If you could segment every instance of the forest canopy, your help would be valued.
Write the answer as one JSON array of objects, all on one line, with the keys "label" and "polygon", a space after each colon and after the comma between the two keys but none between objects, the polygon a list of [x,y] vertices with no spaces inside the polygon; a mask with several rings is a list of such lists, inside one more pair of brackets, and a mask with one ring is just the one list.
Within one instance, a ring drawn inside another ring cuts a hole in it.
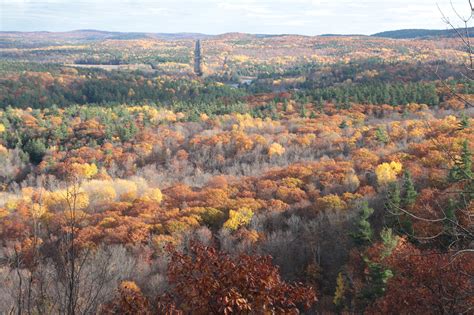
[{"label": "forest canopy", "polygon": [[197,46],[194,39],[129,36],[72,39],[50,34],[30,42],[28,33],[0,33],[0,294],[0,313],[26,314],[222,314],[404,313],[455,314],[472,312],[474,263],[472,256],[474,207],[472,153],[474,149],[473,114],[474,86],[464,63],[470,57],[456,38],[400,40],[361,36],[265,36],[230,34],[201,38],[198,59],[193,54]]}]

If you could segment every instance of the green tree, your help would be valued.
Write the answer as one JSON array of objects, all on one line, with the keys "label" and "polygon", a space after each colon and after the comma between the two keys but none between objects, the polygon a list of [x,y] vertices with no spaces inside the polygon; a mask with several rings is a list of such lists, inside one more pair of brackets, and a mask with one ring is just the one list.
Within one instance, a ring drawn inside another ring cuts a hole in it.
[{"label": "green tree", "polygon": [[413,205],[416,201],[417,195],[418,195],[413,183],[412,176],[411,178],[411,173],[407,170],[405,170],[403,176],[403,193],[402,204],[401,202],[402,207],[408,207]]},{"label": "green tree", "polygon": [[356,232],[352,233],[352,236],[358,245],[365,245],[371,242],[373,235],[373,231],[371,225],[369,221],[369,217],[373,214],[374,210],[370,208],[367,201],[365,201],[360,204],[359,216],[356,228]]},{"label": "green tree", "polygon": [[390,182],[388,186],[387,197],[387,202],[386,206],[389,211],[393,214],[397,214],[397,216],[400,212],[401,202],[401,198],[400,187],[398,183],[399,182]]},{"label": "green tree", "polygon": [[376,299],[384,295],[384,294],[388,280],[393,277],[393,272],[389,269],[385,268],[382,264],[370,261],[369,259],[365,258],[364,260],[367,265],[368,273],[368,282],[364,288],[362,292],[362,298],[365,302],[364,304],[368,305]]},{"label": "green tree", "polygon": [[[360,297],[362,300],[363,304],[368,305],[372,303],[376,299],[384,295],[388,280],[393,277],[393,272],[382,264],[370,260],[366,257],[364,257],[364,261],[366,264],[368,272],[368,278]],[[381,231],[380,236],[383,246],[380,258],[383,259],[391,255],[398,242],[398,238],[393,233],[391,229],[385,228]]]},{"label": "green tree", "polygon": [[462,145],[461,156],[455,160],[454,165],[451,169],[449,173],[448,178],[451,182],[456,182],[464,180],[472,180],[472,153],[470,152],[468,140],[464,140]]},{"label": "green tree", "polygon": [[459,127],[461,130],[469,128],[470,124],[469,116],[468,116],[463,112],[461,115],[460,124],[459,122]]},{"label": "green tree", "polygon": [[303,104],[302,103],[300,110],[300,117],[305,118],[306,118],[307,114],[305,105]]},{"label": "green tree", "polygon": [[45,143],[43,139],[36,139],[28,141],[24,147],[24,151],[28,154],[31,162],[35,164],[39,164],[42,160],[45,154],[46,154],[47,148]]},{"label": "green tree", "polygon": [[385,129],[381,127],[378,127],[376,130],[375,135],[378,141],[379,141],[385,144],[388,144],[390,140],[389,141],[389,137]]}]

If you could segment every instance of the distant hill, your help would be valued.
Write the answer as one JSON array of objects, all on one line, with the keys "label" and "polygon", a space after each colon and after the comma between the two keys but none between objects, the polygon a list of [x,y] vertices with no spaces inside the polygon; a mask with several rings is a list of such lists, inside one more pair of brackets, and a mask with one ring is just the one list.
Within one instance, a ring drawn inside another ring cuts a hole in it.
[{"label": "distant hill", "polygon": [[[0,47],[6,48],[18,46],[19,41],[23,47],[35,47],[39,45],[54,43],[58,45],[66,43],[81,43],[108,40],[126,40],[149,39],[172,40],[222,39],[233,40],[249,40],[259,38],[267,38],[291,36],[304,36],[302,35],[276,34],[256,34],[240,33],[236,32],[217,35],[210,35],[198,33],[162,33],[140,32],[120,32],[104,31],[88,29],[63,32],[52,32],[44,31],[28,32],[0,31]],[[455,31],[451,29],[441,30],[415,29],[405,29],[401,30],[388,31],[377,33],[369,36],[376,37],[398,39],[413,39],[443,37],[456,37],[457,35]],[[322,34],[321,37],[364,37],[369,35],[355,34]],[[467,29],[473,38],[474,36],[474,27]],[[465,29],[459,30],[464,33]]]},{"label": "distant hill", "polygon": [[185,39],[205,39],[213,36],[196,33],[155,33],[133,32],[114,32],[95,30],[86,30],[77,30],[65,32],[49,32],[45,31],[31,32],[16,32],[0,31],[0,39],[7,40],[5,39],[16,40],[21,39],[31,41],[34,43],[49,41],[66,42],[79,42],[98,41],[110,39],[117,40],[154,39],[174,40]]},{"label": "distant hill", "polygon": [[319,36],[324,37],[353,37],[366,36],[368,35],[358,34],[322,34]]},{"label": "distant hill", "polygon": [[[418,29],[405,29],[401,30],[388,31],[382,32],[371,35],[371,36],[376,37],[380,37],[398,39],[410,39],[419,38],[442,37],[454,37],[458,36],[455,30],[451,29],[440,30]],[[472,28],[468,28],[468,32],[470,35],[470,37],[474,37],[474,27]],[[459,29],[459,33],[465,34],[465,29]]]},{"label": "distant hill", "polygon": [[134,32],[113,32],[94,30],[76,30],[68,32],[60,33],[48,33],[51,34],[56,34],[59,36],[63,36],[73,38],[79,40],[95,40],[112,39],[123,40],[146,39],[152,38],[163,39],[200,39],[209,37],[209,35],[202,34],[198,33],[156,33]]}]

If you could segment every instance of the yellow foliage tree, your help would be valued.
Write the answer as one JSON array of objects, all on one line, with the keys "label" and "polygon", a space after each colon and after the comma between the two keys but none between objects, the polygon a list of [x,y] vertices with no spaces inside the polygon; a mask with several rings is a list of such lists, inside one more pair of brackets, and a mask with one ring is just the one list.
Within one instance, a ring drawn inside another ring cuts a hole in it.
[{"label": "yellow foliage tree", "polygon": [[316,207],[320,210],[327,210],[338,211],[343,210],[347,208],[347,205],[345,201],[341,199],[338,195],[331,194],[317,199],[316,202]]},{"label": "yellow foliage tree", "polygon": [[36,203],[34,203],[30,209],[31,216],[36,219],[37,219],[43,216],[46,212],[46,207],[40,204]]},{"label": "yellow foliage tree", "polygon": [[112,202],[116,199],[117,195],[115,190],[110,181],[93,180],[84,184],[82,187],[87,194],[88,194],[89,198],[91,204],[100,205],[106,204]]},{"label": "yellow foliage tree", "polygon": [[88,178],[86,179],[91,178],[97,174],[98,170],[97,166],[93,163],[89,164],[90,163],[82,163],[84,164],[78,163],[73,163],[72,165],[72,169],[75,174],[81,177]]},{"label": "yellow foliage tree", "polygon": [[68,190],[61,190],[55,191],[50,193],[45,196],[45,204],[50,211],[64,211],[73,209],[76,210],[82,210],[88,207],[89,203],[89,198],[87,194],[82,190],[76,191],[73,189]]},{"label": "yellow foliage tree", "polygon": [[224,223],[223,227],[234,231],[238,229],[238,228],[249,224],[254,214],[252,210],[246,207],[244,207],[237,210],[238,211],[230,210],[229,213],[229,219]]},{"label": "yellow foliage tree", "polygon": [[5,208],[10,211],[14,211],[17,208],[18,204],[18,200],[16,199],[9,199],[5,204]]},{"label": "yellow foliage tree", "polygon": [[378,182],[382,186],[394,181],[397,179],[397,175],[401,173],[402,169],[402,164],[398,162],[393,161],[389,163],[383,163],[377,166],[375,170]]},{"label": "yellow foliage tree", "polygon": [[300,188],[304,184],[302,180],[301,180],[297,178],[287,177],[283,179],[282,178],[281,184],[286,187],[291,188]]},{"label": "yellow foliage tree", "polygon": [[150,188],[145,192],[144,197],[150,199],[150,200],[159,204],[162,201],[163,197],[161,190],[157,188]]},{"label": "yellow foliage tree", "polygon": [[285,148],[279,144],[278,143],[274,143],[270,145],[268,152],[269,156],[271,157],[275,155],[281,156],[282,155],[285,153]]}]

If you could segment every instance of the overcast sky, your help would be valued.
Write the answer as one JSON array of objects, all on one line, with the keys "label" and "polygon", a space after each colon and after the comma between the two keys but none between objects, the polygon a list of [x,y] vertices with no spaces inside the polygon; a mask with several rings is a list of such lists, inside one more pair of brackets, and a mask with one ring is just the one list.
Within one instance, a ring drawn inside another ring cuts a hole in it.
[{"label": "overcast sky", "polygon": [[[269,0],[0,0],[0,31],[64,31],[80,29],[93,29],[113,31],[148,32],[197,32],[211,34],[234,32],[277,34],[287,33],[313,35],[329,33],[358,34],[372,34],[381,31],[408,28],[432,28],[441,29],[445,28],[437,4],[446,12],[452,14],[448,0]],[[467,0],[452,0],[460,12],[468,13]]]}]

